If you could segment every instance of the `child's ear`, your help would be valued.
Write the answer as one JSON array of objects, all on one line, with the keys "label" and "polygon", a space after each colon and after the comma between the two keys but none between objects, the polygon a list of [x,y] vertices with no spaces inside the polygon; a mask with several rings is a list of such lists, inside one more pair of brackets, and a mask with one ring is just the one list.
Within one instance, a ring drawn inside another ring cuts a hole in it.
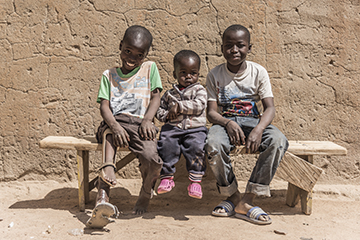
[{"label": "child's ear", "polygon": [[251,52],[252,44],[249,45],[248,53],[250,53]]},{"label": "child's ear", "polygon": [[173,76],[176,80],[177,78],[176,73],[174,69],[173,74]]},{"label": "child's ear", "polygon": [[121,40],[119,47],[120,52],[123,44],[123,40]]}]

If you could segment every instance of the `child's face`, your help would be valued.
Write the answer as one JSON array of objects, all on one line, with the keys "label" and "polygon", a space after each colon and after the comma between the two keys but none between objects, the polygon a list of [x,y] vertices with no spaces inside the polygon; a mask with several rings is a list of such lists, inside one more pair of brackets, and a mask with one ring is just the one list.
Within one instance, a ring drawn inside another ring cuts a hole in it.
[{"label": "child's face", "polygon": [[122,69],[123,74],[125,74],[129,73],[137,67],[141,65],[147,55],[149,47],[149,42],[144,40],[140,38],[136,38],[134,39],[130,39],[122,40],[120,44],[120,57],[122,64],[121,71]]},{"label": "child's face", "polygon": [[175,69],[173,73],[174,78],[178,80],[179,85],[183,87],[186,87],[197,82],[198,81],[199,71],[199,60],[193,57],[184,57],[180,59],[180,60],[176,65]]},{"label": "child's face", "polygon": [[222,47],[222,52],[224,57],[227,61],[229,68],[234,67],[234,68],[238,67],[243,63],[246,58],[247,54],[251,51],[251,45],[248,40],[249,39],[247,33],[241,30],[235,31],[230,30],[224,35]]}]

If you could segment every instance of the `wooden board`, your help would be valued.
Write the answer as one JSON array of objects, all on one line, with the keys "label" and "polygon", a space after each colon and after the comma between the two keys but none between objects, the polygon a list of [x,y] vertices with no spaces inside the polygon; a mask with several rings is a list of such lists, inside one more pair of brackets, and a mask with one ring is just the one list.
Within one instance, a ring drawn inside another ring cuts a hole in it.
[{"label": "wooden board", "polygon": [[[288,151],[296,155],[347,155],[347,149],[329,141],[289,141],[289,146]],[[49,136],[40,141],[40,148],[59,149],[68,149],[101,151],[101,145],[97,143],[95,137],[85,137],[81,138],[66,136]],[[232,154],[245,153],[244,146],[240,146]],[[126,149],[119,149],[124,151],[128,149]]]},{"label": "wooden board", "polygon": [[282,179],[308,192],[312,190],[323,171],[322,169],[298,157],[291,153],[286,152],[276,172],[276,176],[280,177]]},{"label": "wooden board", "polygon": [[[81,150],[96,151],[102,151],[102,145],[97,143],[96,138],[94,137],[85,137],[81,138],[66,136],[48,136],[40,141],[39,144],[40,148],[55,149]],[[125,151],[130,151],[126,148],[122,148],[118,150]]]},{"label": "wooden board", "polygon": [[[332,142],[328,141],[289,141],[289,147],[287,151],[295,155],[346,155],[347,153],[347,149]],[[246,150],[244,146],[239,146],[231,153],[234,154],[246,154],[245,150]]]}]

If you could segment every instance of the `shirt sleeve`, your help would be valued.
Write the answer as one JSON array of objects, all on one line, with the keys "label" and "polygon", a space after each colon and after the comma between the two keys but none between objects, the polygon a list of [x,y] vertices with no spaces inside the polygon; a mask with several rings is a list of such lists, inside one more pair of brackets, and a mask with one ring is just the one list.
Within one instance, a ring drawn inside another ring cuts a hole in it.
[{"label": "shirt sleeve", "polygon": [[215,80],[213,74],[210,72],[209,72],[206,78],[206,82],[207,96],[207,100],[210,101],[217,101],[217,92],[215,84]]},{"label": "shirt sleeve", "polygon": [[167,98],[169,91],[166,91],[164,95],[162,97],[160,103],[160,105],[155,116],[158,120],[162,122],[166,122],[166,119],[169,112],[168,109],[168,103],[169,105]]},{"label": "shirt sleeve", "polygon": [[101,101],[101,99],[110,100],[110,83],[108,79],[105,75],[102,75],[100,85],[99,92],[98,90],[97,102],[100,103]]},{"label": "shirt sleeve", "polygon": [[265,68],[264,70],[263,68],[259,77],[259,87],[258,92],[260,99],[268,98],[269,97],[273,97],[273,95],[270,80],[268,73]]},{"label": "shirt sleeve", "polygon": [[155,90],[157,87],[160,91],[161,92],[163,88],[162,85],[161,78],[156,64],[154,62],[151,67],[150,74],[151,87],[151,91]]}]

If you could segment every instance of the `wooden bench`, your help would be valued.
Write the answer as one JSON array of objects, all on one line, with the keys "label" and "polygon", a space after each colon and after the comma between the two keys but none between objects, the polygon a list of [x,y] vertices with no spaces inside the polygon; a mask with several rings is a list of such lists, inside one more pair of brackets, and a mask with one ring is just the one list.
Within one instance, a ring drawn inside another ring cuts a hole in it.
[{"label": "wooden bench", "polygon": [[[289,141],[289,148],[277,170],[275,175],[288,182],[288,187],[286,200],[286,204],[292,207],[296,205],[301,199],[301,205],[302,211],[306,214],[311,214],[312,208],[312,189],[323,171],[319,168],[312,164],[314,155],[347,155],[347,149],[332,142],[326,141]],[[89,200],[89,192],[96,186],[94,185],[96,178],[89,182],[89,151],[102,151],[102,145],[97,143],[95,137],[87,137],[81,138],[66,136],[48,136],[40,141],[39,148],[50,149],[56,149],[77,150],[77,156],[79,209],[84,212],[86,204]],[[116,163],[117,170],[120,170],[134,159],[136,156],[127,149],[122,148],[117,150],[130,152]],[[239,147],[231,154],[244,154],[244,147]]]}]

